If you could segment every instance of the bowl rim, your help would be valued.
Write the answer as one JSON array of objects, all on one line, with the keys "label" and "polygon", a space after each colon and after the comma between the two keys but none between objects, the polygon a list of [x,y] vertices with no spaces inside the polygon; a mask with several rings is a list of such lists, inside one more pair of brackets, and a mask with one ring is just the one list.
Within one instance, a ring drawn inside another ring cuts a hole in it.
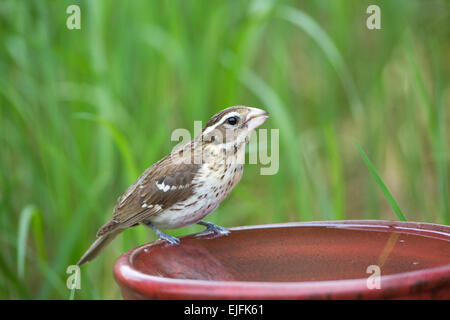
[{"label": "bowl rim", "polygon": [[[146,297],[152,296],[164,299],[183,299],[187,296],[191,298],[222,299],[282,299],[319,298],[335,296],[339,298],[349,298],[362,296],[372,298],[383,296],[385,298],[408,294],[410,286],[416,284],[417,291],[440,286],[444,284],[450,284],[450,264],[436,267],[381,276],[382,290],[369,289],[366,284],[367,278],[335,280],[287,282],[206,280],[170,278],[147,274],[133,268],[132,263],[133,257],[142,250],[149,247],[161,245],[162,241],[158,240],[134,248],[126,252],[119,257],[114,266],[114,277],[122,289],[130,290],[139,296]],[[404,221],[378,220],[328,220],[324,221],[292,222],[232,227],[228,230],[243,230],[288,227],[317,226],[323,226],[349,228],[353,227],[362,228],[395,228],[401,233],[413,234],[450,241],[450,226],[431,223]],[[191,234],[179,238],[186,239],[192,238],[199,234]]]}]

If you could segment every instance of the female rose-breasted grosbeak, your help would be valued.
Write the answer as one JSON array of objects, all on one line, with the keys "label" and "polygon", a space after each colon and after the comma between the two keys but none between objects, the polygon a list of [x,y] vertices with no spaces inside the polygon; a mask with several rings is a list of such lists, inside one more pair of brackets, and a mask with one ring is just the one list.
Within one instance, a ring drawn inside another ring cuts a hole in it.
[{"label": "female rose-breasted grosbeak", "polygon": [[98,238],[76,264],[81,265],[93,259],[113,240],[116,235],[125,229],[141,224],[148,226],[156,232],[160,238],[165,240],[172,244],[179,244],[179,239],[164,233],[158,229],[174,229],[193,224],[199,224],[205,226],[207,231],[213,231],[220,235],[226,235],[230,232],[225,228],[201,220],[217,208],[220,203],[226,198],[242,177],[245,152],[245,146],[254,130],[266,121],[268,114],[265,110],[243,106],[234,106],[223,110],[212,117],[199,135],[189,142],[176,148],[168,155],[147,169],[125,192],[118,200],[112,220],[101,227],[97,233]]}]

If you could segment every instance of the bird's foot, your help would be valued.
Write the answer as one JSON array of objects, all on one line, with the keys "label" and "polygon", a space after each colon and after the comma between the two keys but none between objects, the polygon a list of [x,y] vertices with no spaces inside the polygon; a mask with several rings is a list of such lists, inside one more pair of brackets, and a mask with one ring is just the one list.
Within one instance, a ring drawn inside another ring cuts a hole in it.
[{"label": "bird's foot", "polygon": [[230,233],[230,231],[229,230],[225,228],[214,224],[209,222],[201,221],[196,224],[202,225],[207,227],[206,228],[203,232],[200,233],[201,235],[204,234],[211,232],[211,231],[218,235],[229,235]]},{"label": "bird's foot", "polygon": [[154,225],[149,222],[146,222],[145,225],[151,228],[159,237],[159,239],[164,240],[168,242],[173,245],[178,245],[180,244],[180,240],[176,237],[169,235],[156,228]]},{"label": "bird's foot", "polygon": [[179,245],[180,243],[180,241],[177,237],[166,234],[162,232],[160,233],[162,234],[158,234],[161,240],[164,240],[168,242],[173,245]]}]

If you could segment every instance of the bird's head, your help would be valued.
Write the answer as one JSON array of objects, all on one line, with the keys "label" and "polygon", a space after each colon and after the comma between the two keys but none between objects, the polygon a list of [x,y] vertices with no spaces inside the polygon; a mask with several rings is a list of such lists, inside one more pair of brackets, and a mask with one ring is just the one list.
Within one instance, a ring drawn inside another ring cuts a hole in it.
[{"label": "bird's head", "polygon": [[204,141],[211,142],[225,146],[239,146],[248,141],[253,131],[265,122],[268,118],[268,113],[261,109],[244,106],[234,106],[223,110],[211,117],[211,118],[203,129],[202,132],[202,137]]}]

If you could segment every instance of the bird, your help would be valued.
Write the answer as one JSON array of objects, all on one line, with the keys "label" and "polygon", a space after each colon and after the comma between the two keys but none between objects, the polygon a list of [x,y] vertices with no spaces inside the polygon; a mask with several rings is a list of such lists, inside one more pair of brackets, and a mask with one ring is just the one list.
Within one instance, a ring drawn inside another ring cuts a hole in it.
[{"label": "bird", "polygon": [[245,151],[245,146],[249,141],[251,134],[268,119],[268,112],[262,109],[244,106],[232,106],[221,111],[212,116],[198,135],[188,142],[175,147],[172,152],[145,170],[139,177],[117,200],[112,219],[102,226],[97,233],[97,238],[80,259],[77,264],[79,266],[93,259],[120,233],[126,229],[139,225],[143,225],[150,228],[158,235],[160,240],[164,240],[173,245],[181,244],[178,238],[165,233],[159,229],[175,229],[195,224],[204,225],[206,233],[212,232],[220,236],[228,235],[230,231],[225,228],[203,220],[207,216],[214,211],[229,194],[241,179],[244,167]]}]

